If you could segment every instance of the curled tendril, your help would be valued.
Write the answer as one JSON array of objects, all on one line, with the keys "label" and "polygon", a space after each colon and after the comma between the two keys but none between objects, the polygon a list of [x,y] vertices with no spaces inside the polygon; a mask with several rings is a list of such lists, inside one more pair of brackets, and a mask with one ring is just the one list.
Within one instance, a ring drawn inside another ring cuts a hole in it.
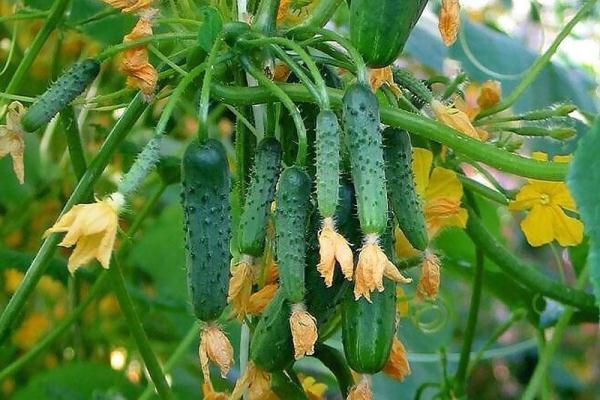
[{"label": "curled tendril", "polygon": [[440,331],[447,321],[449,314],[449,310],[445,301],[439,299],[435,301],[424,301],[412,307],[410,317],[414,325],[418,327],[418,329],[425,333],[434,333]]}]

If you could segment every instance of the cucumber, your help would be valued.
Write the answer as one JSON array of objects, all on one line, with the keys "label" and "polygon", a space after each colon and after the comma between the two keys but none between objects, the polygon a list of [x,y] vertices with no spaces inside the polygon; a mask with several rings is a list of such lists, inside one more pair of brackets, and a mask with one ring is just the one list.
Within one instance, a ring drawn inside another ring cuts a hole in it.
[{"label": "cucumber", "polygon": [[392,63],[402,50],[414,26],[420,17],[427,3],[427,0],[352,0],[350,7],[350,34],[351,42],[361,54],[369,67],[382,68]]},{"label": "cucumber", "polygon": [[398,225],[412,246],[419,250],[425,250],[428,244],[428,238],[425,219],[420,201],[416,192],[412,167],[412,148],[409,135],[406,131],[388,126],[383,132],[384,146],[384,155],[386,166],[387,185],[390,200]]},{"label": "cucumber", "polygon": [[[349,365],[355,372],[373,374],[382,370],[388,360],[396,330],[396,284],[388,278],[383,277],[384,292],[375,291],[371,293],[371,304],[364,297],[355,301],[351,291],[347,292],[342,304],[342,336],[344,352]],[[387,256],[391,258],[391,233],[388,229],[382,239],[384,249]]]},{"label": "cucumber", "polygon": [[229,245],[231,232],[230,221],[230,175],[225,150],[220,142],[210,139],[203,143],[194,140],[186,149],[182,162],[182,183],[183,189],[182,198],[185,228],[187,276],[189,292],[196,317],[203,321],[211,321],[219,317],[227,304],[230,256]]},{"label": "cucumber", "polygon": [[276,231],[276,252],[281,288],[287,299],[293,303],[303,302],[305,287],[305,262],[306,254],[305,231],[308,221],[308,211],[310,207],[310,200],[311,182],[307,173],[302,169],[296,166],[292,166],[283,171],[279,180],[279,186],[277,190],[276,199],[275,227]]},{"label": "cucumber", "polygon": [[284,371],[277,371],[271,374],[271,388],[274,393],[281,399],[290,400],[309,400],[302,386],[296,382]]},{"label": "cucumber", "polygon": [[361,227],[364,234],[380,234],[386,229],[388,210],[384,166],[379,110],[377,99],[368,86],[358,83],[348,87],[343,98],[343,121],[346,143],[349,153],[351,165],[351,172],[354,184],[359,218]]},{"label": "cucumber", "polygon": [[261,316],[252,337],[250,345],[250,359],[254,361],[259,368],[268,372],[281,371],[294,362],[294,350],[291,332],[289,322],[289,316],[291,312],[290,304],[283,291],[279,289]]},{"label": "cucumber", "polygon": [[326,367],[332,372],[336,379],[343,398],[347,398],[348,393],[354,384],[354,379],[351,372],[346,363],[344,356],[336,349],[320,342],[316,347],[314,357],[316,358]]},{"label": "cucumber", "polygon": [[259,256],[263,253],[265,239],[267,220],[271,204],[274,198],[277,181],[279,176],[282,151],[279,142],[273,138],[266,138],[259,143],[255,154],[255,163],[247,193],[246,202],[240,220],[238,243],[240,253],[255,256]]},{"label": "cucumber", "polygon": [[48,122],[59,112],[86,89],[96,77],[100,70],[100,62],[94,59],[87,59],[75,64],[58,78],[29,108],[20,121],[23,129],[29,132],[35,131]]},{"label": "cucumber", "polygon": [[323,110],[317,115],[316,122],[316,183],[317,201],[320,213],[323,218],[330,217],[334,215],[338,202],[340,163],[339,125],[336,114],[329,110]]}]

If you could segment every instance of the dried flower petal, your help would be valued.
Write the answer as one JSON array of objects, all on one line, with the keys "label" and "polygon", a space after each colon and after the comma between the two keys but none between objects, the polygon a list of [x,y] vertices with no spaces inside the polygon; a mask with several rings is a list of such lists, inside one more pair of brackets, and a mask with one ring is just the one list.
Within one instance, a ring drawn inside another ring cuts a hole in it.
[{"label": "dried flower petal", "polygon": [[68,261],[68,269],[72,274],[79,267],[96,258],[104,268],[108,268],[115,242],[118,225],[118,212],[124,203],[124,197],[118,192],[104,199],[91,204],[79,204],[74,206],[57,221],[54,225],[45,232],[44,236],[52,233],[67,232],[60,245],[66,247],[76,246]]},{"label": "dried flower petal", "polygon": [[133,13],[139,11],[147,10],[152,4],[154,0],[102,0],[102,1],[115,8],[119,9],[123,12],[128,13]]},{"label": "dried flower petal", "polygon": [[456,108],[447,106],[437,100],[432,100],[431,105],[432,109],[437,119],[446,125],[466,135],[475,139],[481,140],[479,134],[472,124],[468,116],[462,111]]},{"label": "dried flower petal", "polygon": [[249,362],[247,367],[243,374],[238,380],[231,395],[230,400],[239,400],[247,389],[247,398],[250,400],[278,400],[279,398],[271,391],[270,380],[270,375],[266,372],[256,367],[253,362]]},{"label": "dried flower petal", "polygon": [[225,378],[233,362],[233,348],[227,337],[219,327],[215,323],[211,323],[201,330],[201,336],[199,350],[199,356],[205,383],[210,381],[209,362],[211,361],[219,367],[222,377]]},{"label": "dried flower petal", "polygon": [[481,85],[480,92],[477,103],[482,109],[486,109],[494,106],[499,103],[501,96],[501,86],[500,82],[492,80],[487,80]]},{"label": "dried flower petal", "polygon": [[268,284],[258,291],[250,296],[246,310],[247,314],[253,315],[257,315],[261,314],[266,307],[270,302],[274,296],[277,290],[278,286],[277,284]]},{"label": "dried flower petal", "polygon": [[369,69],[369,82],[372,89],[375,93],[381,86],[385,85],[389,86],[393,93],[397,96],[400,94],[400,89],[394,81],[392,70],[390,65],[386,67],[377,69]]},{"label": "dried flower petal", "polygon": [[[158,79],[158,73],[154,67],[149,62],[148,53],[145,45],[128,48],[124,53],[124,58],[121,65],[121,69],[127,76],[127,86],[134,87],[140,89],[145,96],[150,97],[154,93]],[[125,36],[123,42],[125,43],[143,38],[152,35],[152,27],[150,18],[141,18],[131,32]]]},{"label": "dried flower petal", "polygon": [[368,379],[364,374],[359,383],[350,389],[349,394],[348,392],[347,400],[372,400],[372,393]]},{"label": "dried flower petal", "polygon": [[208,382],[204,382],[202,385],[203,399],[206,400],[227,400],[230,398],[227,394],[219,392],[214,391],[214,389],[211,382],[209,380]]},{"label": "dried flower petal", "polygon": [[439,28],[443,41],[446,46],[451,46],[456,40],[458,32],[460,28],[460,5],[458,0],[442,0],[442,5],[439,20]]},{"label": "dried flower petal", "polygon": [[277,82],[286,82],[291,72],[287,64],[279,62],[276,62],[272,73],[272,79]]},{"label": "dried flower petal", "polygon": [[432,299],[436,298],[439,290],[440,280],[440,264],[437,256],[429,251],[425,251],[424,258],[421,269],[421,275],[416,290],[417,297],[421,298]]},{"label": "dried flower petal", "polygon": [[406,351],[403,345],[397,337],[394,337],[391,352],[388,360],[386,364],[383,369],[383,372],[392,378],[401,381],[403,381],[411,372],[407,357]]},{"label": "dried flower petal", "polygon": [[251,256],[243,255],[239,263],[231,271],[232,275],[230,279],[227,302],[232,306],[232,314],[235,315],[238,320],[242,321],[246,314],[250,297],[252,293],[253,275],[253,261]]},{"label": "dried flower petal", "polygon": [[346,279],[352,280],[353,272],[353,255],[349,244],[344,237],[335,230],[332,217],[324,218],[323,227],[319,234],[320,257],[320,261],[317,268],[324,280],[327,287],[332,285],[336,260],[340,265],[343,274]]},{"label": "dried flower petal", "polygon": [[311,314],[306,311],[304,305],[300,303],[292,305],[292,312],[289,320],[293,341],[295,353],[295,359],[297,360],[305,356],[314,354],[314,346],[317,340],[318,336],[316,320]]},{"label": "dried flower petal", "polygon": [[13,170],[21,185],[24,183],[24,149],[25,147],[23,131],[20,124],[20,120],[25,111],[25,107],[20,103],[15,101],[8,106],[6,117],[6,125],[0,126],[0,159],[10,153],[12,160]]}]

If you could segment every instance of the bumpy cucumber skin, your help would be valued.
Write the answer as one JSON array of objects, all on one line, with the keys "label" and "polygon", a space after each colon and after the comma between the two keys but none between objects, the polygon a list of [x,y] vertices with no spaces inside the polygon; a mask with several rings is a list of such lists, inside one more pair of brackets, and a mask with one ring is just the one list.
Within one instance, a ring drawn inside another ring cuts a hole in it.
[{"label": "bumpy cucumber skin", "polygon": [[427,4],[427,0],[352,0],[350,8],[350,35],[351,41],[361,54],[369,67],[382,68],[392,63],[402,50],[413,28]]},{"label": "bumpy cucumber skin", "polygon": [[421,250],[425,250],[428,244],[428,238],[425,219],[420,201],[416,192],[412,167],[412,148],[409,135],[406,131],[391,127],[387,127],[383,132],[384,146],[384,155],[386,166],[387,185],[390,200],[397,222],[407,239],[414,248]]},{"label": "bumpy cucumber skin", "polygon": [[294,361],[294,353],[293,342],[289,322],[289,317],[291,313],[290,304],[282,290],[280,288],[275,295],[262,314],[257,325],[251,340],[250,347],[250,357],[256,364],[260,368],[268,372],[279,371],[284,369]]},{"label": "bumpy cucumber skin", "polygon": [[220,316],[227,304],[230,256],[229,245],[231,233],[230,206],[230,175],[225,150],[220,142],[211,139],[203,143],[196,141],[190,143],[182,159],[182,198],[185,226],[187,275],[189,292],[195,316],[201,321],[212,321]]},{"label": "bumpy cucumber skin", "polygon": [[21,124],[24,130],[31,132],[35,131],[48,122],[59,112],[86,89],[96,77],[100,70],[100,63],[94,59],[87,59],[75,64],[58,78],[31,106],[24,115],[21,120]]},{"label": "bumpy cucumber skin", "polygon": [[316,184],[317,200],[319,211],[323,217],[331,217],[335,212],[338,201],[340,166],[340,129],[336,114],[329,110],[323,110],[317,115],[316,124]]},{"label": "bumpy cucumber skin", "polygon": [[376,97],[367,86],[360,84],[352,84],[346,91],[343,98],[343,123],[345,131],[345,141],[350,155],[351,171],[356,193],[358,211],[360,223],[364,234],[381,234],[385,229],[387,224],[388,204],[387,200],[382,143],[378,102]]},{"label": "bumpy cucumber skin", "polygon": [[276,232],[276,251],[281,288],[291,303],[297,303],[302,301],[304,297],[306,247],[305,238],[305,230],[307,226],[310,203],[311,182],[307,173],[302,169],[296,166],[292,166],[283,171],[280,178],[276,198],[275,228]]},{"label": "bumpy cucumber skin", "polygon": [[279,142],[273,138],[266,138],[261,141],[257,147],[255,158],[255,163],[247,193],[245,205],[240,220],[240,227],[238,241],[240,253],[256,256],[260,256],[264,248],[267,220],[271,204],[274,198],[277,181],[279,176],[282,151]]}]

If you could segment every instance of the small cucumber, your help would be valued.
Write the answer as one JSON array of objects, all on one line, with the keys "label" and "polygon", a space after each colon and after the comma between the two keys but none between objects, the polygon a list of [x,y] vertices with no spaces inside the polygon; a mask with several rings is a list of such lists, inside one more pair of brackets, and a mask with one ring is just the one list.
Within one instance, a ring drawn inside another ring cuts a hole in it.
[{"label": "small cucumber", "polygon": [[425,220],[421,204],[415,189],[414,178],[412,167],[412,148],[409,135],[406,131],[391,127],[387,127],[383,132],[384,144],[384,154],[386,165],[387,186],[391,203],[398,225],[412,246],[420,250],[425,250],[428,244],[428,238]]},{"label": "small cucumber", "polygon": [[59,112],[86,89],[96,77],[100,70],[100,62],[94,59],[87,59],[75,64],[65,72],[32,104],[24,115],[21,120],[21,124],[24,130],[31,132],[35,131],[48,122]]},{"label": "small cucumber", "polygon": [[358,83],[348,87],[343,98],[343,121],[346,143],[349,153],[351,165],[351,172],[355,188],[360,224],[364,234],[380,234],[386,229],[388,210],[381,132],[379,110],[377,99],[370,89],[365,85]]},{"label": "small cucumber", "polygon": [[428,0],[352,0],[350,7],[350,34],[351,42],[361,54],[369,67],[381,68],[391,64],[397,57],[402,50],[414,26],[420,17]]},{"label": "small cucumber", "polygon": [[262,254],[264,247],[267,219],[274,196],[277,182],[279,175],[282,152],[279,142],[273,138],[266,138],[259,143],[255,155],[255,162],[247,192],[246,201],[240,220],[238,242],[240,253],[258,256]]},{"label": "small cucumber", "polygon": [[331,110],[323,110],[317,115],[316,124],[316,183],[317,201],[320,213],[323,218],[332,216],[335,212],[338,201],[340,166],[340,134],[337,116]]},{"label": "small cucumber", "polygon": [[[389,357],[396,328],[395,322],[396,318],[396,284],[384,276],[384,292],[375,291],[371,293],[372,304],[364,298],[355,301],[351,291],[347,291],[346,295],[342,304],[342,335],[344,352],[349,366],[356,372],[373,374],[382,370]],[[382,238],[382,243],[387,256],[391,258],[391,232],[388,228]]]},{"label": "small cucumber", "polygon": [[294,381],[285,371],[278,371],[271,374],[271,388],[276,395],[281,399],[290,400],[307,400],[309,399],[302,386]]},{"label": "small cucumber", "polygon": [[343,398],[347,398],[348,392],[354,384],[354,379],[343,355],[336,349],[320,342],[315,348],[315,352],[314,357],[318,359],[321,363],[331,371],[335,377],[339,386]]},{"label": "small cucumber", "polygon": [[277,190],[276,199],[275,227],[276,231],[276,252],[279,271],[281,289],[291,303],[296,303],[303,301],[305,288],[305,262],[306,254],[305,231],[308,221],[308,213],[310,206],[311,181],[307,173],[302,169],[296,166],[292,166],[283,171],[279,180],[279,186]]},{"label": "small cucumber", "polygon": [[250,357],[256,364],[260,368],[268,372],[281,371],[294,362],[294,350],[291,332],[289,322],[289,317],[291,313],[290,304],[282,290],[280,288],[275,295],[262,314],[257,325],[251,340],[250,347]]},{"label": "small cucumber", "polygon": [[230,256],[229,245],[231,232],[230,221],[230,175],[225,150],[220,142],[211,139],[203,143],[194,140],[187,148],[182,161],[182,183],[183,189],[182,198],[185,227],[188,288],[196,317],[203,321],[211,321],[219,317],[227,304]]}]

